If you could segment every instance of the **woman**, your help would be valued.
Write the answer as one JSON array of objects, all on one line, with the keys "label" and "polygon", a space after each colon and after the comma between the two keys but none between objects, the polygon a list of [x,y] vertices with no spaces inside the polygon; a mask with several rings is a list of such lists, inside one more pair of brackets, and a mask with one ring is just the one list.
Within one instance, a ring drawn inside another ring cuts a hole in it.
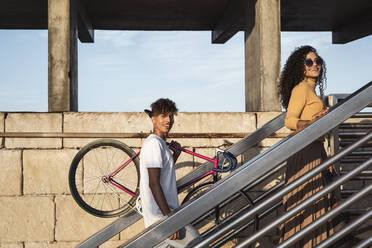
[{"label": "woman", "polygon": [[[294,131],[299,131],[314,121],[327,113],[320,98],[316,95],[315,90],[316,86],[319,86],[320,95],[323,96],[323,91],[325,86],[326,76],[325,78],[326,68],[323,59],[319,56],[314,48],[310,46],[304,46],[298,48],[292,52],[285,65],[281,75],[279,88],[280,92],[282,105],[287,111],[285,122],[285,126]],[[287,163],[286,178],[286,184],[289,184],[321,163],[326,157],[322,139],[318,139],[288,159]],[[281,225],[281,237],[280,242],[284,241],[324,214],[330,209],[329,196],[322,198],[311,206],[305,209]],[[283,202],[284,208],[288,211],[323,188],[325,184],[325,180],[320,173],[305,183],[283,197]],[[333,233],[333,229],[327,223],[310,233],[303,239],[296,243],[293,247],[314,247],[320,243]]]}]

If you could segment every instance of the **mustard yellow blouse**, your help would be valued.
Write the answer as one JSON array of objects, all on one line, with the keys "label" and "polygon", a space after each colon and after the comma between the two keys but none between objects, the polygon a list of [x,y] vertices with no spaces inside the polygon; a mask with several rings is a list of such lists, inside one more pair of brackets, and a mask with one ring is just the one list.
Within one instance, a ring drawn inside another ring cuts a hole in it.
[{"label": "mustard yellow blouse", "polygon": [[297,122],[300,120],[312,120],[312,116],[320,111],[324,108],[323,103],[320,98],[316,95],[315,90],[315,82],[307,81],[304,80],[297,85],[292,89],[290,100],[288,105],[286,118],[285,121],[285,126],[292,130],[297,130]]}]

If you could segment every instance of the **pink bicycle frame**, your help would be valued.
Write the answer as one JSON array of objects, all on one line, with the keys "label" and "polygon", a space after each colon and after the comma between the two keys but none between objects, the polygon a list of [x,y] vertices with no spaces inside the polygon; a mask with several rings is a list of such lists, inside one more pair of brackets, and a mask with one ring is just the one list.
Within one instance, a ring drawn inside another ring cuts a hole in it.
[{"label": "pink bicycle frame", "polygon": [[134,155],[128,160],[113,172],[106,177],[105,180],[112,185],[124,191],[132,196],[136,198],[138,198],[138,195],[134,194],[136,193],[132,191],[126,187],[119,183],[114,180],[113,177],[117,174],[135,159],[140,153],[140,151]]},{"label": "pink bicycle frame", "polygon": [[[184,184],[177,187],[177,190],[180,191],[189,186],[210,175],[217,175],[218,172],[214,171],[215,170],[211,170],[207,172],[192,180]],[[214,164],[214,168],[217,168],[218,164],[218,156],[214,159],[207,157],[197,153],[191,151],[184,148],[181,148],[181,152],[182,151],[186,153],[200,158],[210,162]]]},{"label": "pink bicycle frame", "polygon": [[[132,191],[114,180],[113,177],[117,174],[136,158],[140,153],[140,151],[134,155],[127,161],[118,168],[113,172],[107,176],[105,178],[106,181],[112,185],[122,190],[127,193],[136,198],[138,198],[138,195],[137,195]],[[219,173],[213,170],[211,170],[190,181],[184,184],[177,187],[177,190],[180,191],[189,186],[210,175],[216,175]],[[207,157],[197,153],[191,151],[184,148],[180,148],[181,151],[186,153],[200,158],[210,162],[214,164],[214,168],[217,168],[218,164],[218,156],[214,159]]]}]

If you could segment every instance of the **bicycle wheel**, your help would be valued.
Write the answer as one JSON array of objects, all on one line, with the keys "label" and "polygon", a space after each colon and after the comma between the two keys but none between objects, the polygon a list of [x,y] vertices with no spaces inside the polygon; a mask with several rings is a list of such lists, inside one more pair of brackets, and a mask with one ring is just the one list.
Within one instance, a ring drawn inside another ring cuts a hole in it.
[{"label": "bicycle wheel", "polygon": [[[187,194],[182,203],[183,204],[188,201],[199,197],[202,195],[211,188],[214,184],[213,182],[208,182],[206,183],[200,184]],[[213,209],[209,210],[206,214],[197,219],[195,224],[200,224],[198,223],[204,222],[203,225],[207,224],[206,223],[214,221],[217,225],[219,222],[219,208],[218,206]]]},{"label": "bicycle wheel", "polygon": [[126,162],[130,162],[112,178],[117,182],[136,195],[139,195],[139,159],[137,155],[132,161],[131,158],[137,153],[123,143],[112,139],[101,139],[90,143],[82,148],[75,156],[71,164],[69,172],[69,185],[71,193],[74,199],[82,209],[93,215],[100,217],[113,217],[121,215],[127,212],[135,205],[136,197],[128,193],[109,183],[107,179],[108,176]]}]

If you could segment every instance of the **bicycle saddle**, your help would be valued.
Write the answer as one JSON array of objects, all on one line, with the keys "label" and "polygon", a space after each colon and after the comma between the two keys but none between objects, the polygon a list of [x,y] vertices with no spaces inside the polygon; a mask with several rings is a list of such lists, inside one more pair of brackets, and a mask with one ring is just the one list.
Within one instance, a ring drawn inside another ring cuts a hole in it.
[{"label": "bicycle saddle", "polygon": [[145,109],[144,111],[151,119],[152,115],[152,111],[147,109]]}]

